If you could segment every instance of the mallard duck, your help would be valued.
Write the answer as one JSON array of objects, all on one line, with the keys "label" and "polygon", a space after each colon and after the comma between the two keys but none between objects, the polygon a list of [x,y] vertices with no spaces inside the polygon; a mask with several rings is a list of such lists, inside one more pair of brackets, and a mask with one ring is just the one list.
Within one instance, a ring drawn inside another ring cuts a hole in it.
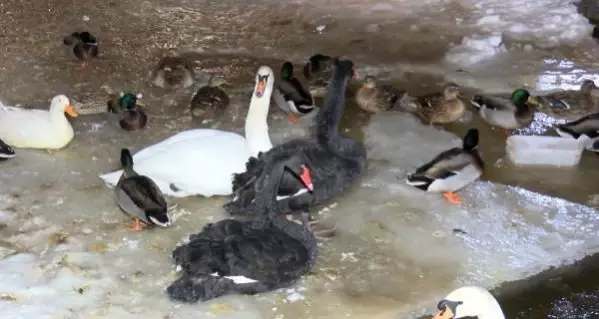
[{"label": "mallard duck", "polygon": [[227,94],[220,86],[230,84],[221,76],[211,76],[211,77],[207,85],[201,87],[193,97],[190,104],[191,112],[192,116],[197,117],[201,117],[209,112],[215,114],[221,113],[229,106],[230,100]]},{"label": "mallard duck", "polygon": [[439,301],[437,306],[438,312],[434,315],[432,319],[448,319],[471,318],[505,319],[505,316],[499,304],[493,295],[488,291],[482,287],[470,286],[466,286],[455,290],[446,296],[443,300]]},{"label": "mallard duck", "polygon": [[174,90],[190,87],[194,82],[194,73],[193,68],[188,61],[180,57],[167,56],[162,58],[159,62],[155,70],[153,83],[157,86],[162,88]]},{"label": "mallard duck", "polygon": [[144,96],[140,93],[136,94],[120,92],[118,99],[110,99],[107,103],[108,111],[114,113],[120,113],[120,117],[119,124],[121,128],[130,131],[142,129],[147,125],[147,116],[145,112],[141,107],[142,105],[137,101]]},{"label": "mallard duck", "polygon": [[361,88],[356,92],[356,101],[359,107],[366,111],[373,113],[377,113],[382,111],[386,111],[392,108],[398,100],[402,97],[405,92],[400,91],[389,85],[383,84],[378,84],[375,77],[369,75],[364,78],[364,82]]},{"label": "mallard duck", "polygon": [[295,123],[299,121],[301,117],[308,115],[317,109],[310,93],[293,74],[293,66],[291,62],[287,61],[283,64],[281,71],[281,79],[276,89],[273,93],[273,97],[276,104],[284,111],[288,114],[288,120],[293,123]]},{"label": "mallard duck", "polygon": [[324,96],[332,75],[333,69],[333,57],[317,54],[309,58],[309,62],[306,63],[303,70],[304,76],[309,84],[309,90],[313,97],[320,97]]},{"label": "mallard duck", "polygon": [[133,159],[129,149],[126,148],[121,150],[121,163],[123,167],[123,172],[119,180],[115,189],[116,200],[119,207],[125,212],[134,217],[135,223],[127,230],[134,231],[138,231],[142,230],[148,225],[152,225],[164,227],[168,227],[171,223],[170,217],[167,213],[167,204],[164,195],[154,181],[148,177],[137,174],[133,167]]},{"label": "mallard duck", "polygon": [[0,161],[2,161],[15,157],[15,153],[13,149],[10,146],[0,139]]},{"label": "mallard duck", "polygon": [[479,110],[479,114],[483,120],[494,126],[500,127],[505,134],[509,135],[508,130],[516,129],[530,125],[534,117],[534,112],[530,105],[539,105],[535,98],[531,96],[527,90],[521,88],[516,90],[512,93],[510,98],[498,96],[474,95],[471,101]]},{"label": "mallard duck", "polygon": [[590,113],[599,112],[599,89],[592,80],[584,80],[578,91],[573,90],[557,92],[536,97],[539,103],[548,114],[560,117],[566,116],[575,118],[583,116]]},{"label": "mallard duck", "polygon": [[63,148],[74,138],[74,130],[64,114],[65,113],[72,117],[76,117],[78,114],[70,104],[69,99],[64,95],[57,95],[51,101],[49,110],[27,109],[5,106],[0,103],[0,138],[13,147],[20,148],[29,148],[46,149],[50,154],[53,150]]},{"label": "mallard duck", "polygon": [[455,204],[459,204],[463,202],[459,195],[455,192],[476,180],[483,174],[484,167],[484,163],[477,150],[479,139],[478,129],[472,128],[467,133],[463,139],[463,146],[450,149],[439,154],[434,159],[420,167],[412,174],[409,175],[406,183],[428,192],[442,192],[444,197],[450,202]]},{"label": "mallard duck", "polygon": [[448,83],[443,88],[443,92],[435,93],[422,96],[412,97],[406,94],[402,98],[400,101],[400,105],[405,108],[414,112],[430,124],[440,123],[438,124],[451,123],[457,121],[464,113],[465,109],[465,105],[460,98],[460,89],[456,84]]},{"label": "mallard duck", "polygon": [[87,67],[88,61],[98,56],[99,50],[97,41],[95,37],[90,32],[85,31],[83,32],[75,32],[68,36],[63,39],[63,44],[67,46],[69,54],[81,61],[81,64],[78,69],[83,72]]},{"label": "mallard duck", "polygon": [[[234,174],[244,172],[248,159],[272,148],[272,144],[268,132],[268,116],[272,91],[274,87],[274,75],[272,69],[267,66],[261,66],[258,70],[255,77],[255,88],[250,102],[245,124],[245,138],[237,133],[213,129],[194,129],[180,132],[164,140],[140,150],[133,158],[137,161],[136,170],[141,174],[146,175],[153,179],[166,196],[185,197],[195,195],[202,195],[208,197],[216,195],[229,195],[233,192],[232,178]],[[109,187],[114,187],[122,174],[122,170],[117,170],[100,176]]]},{"label": "mallard duck", "polygon": [[555,129],[558,134],[563,137],[576,139],[583,138],[595,140],[599,137],[599,113],[594,113],[589,115],[588,115],[574,121],[568,122],[564,124],[557,125]]}]

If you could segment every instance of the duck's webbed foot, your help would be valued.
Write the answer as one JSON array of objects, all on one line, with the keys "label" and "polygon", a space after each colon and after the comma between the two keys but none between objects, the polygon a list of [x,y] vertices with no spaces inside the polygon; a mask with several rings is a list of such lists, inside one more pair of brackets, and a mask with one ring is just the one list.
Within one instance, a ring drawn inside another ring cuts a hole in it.
[{"label": "duck's webbed foot", "polygon": [[86,61],[82,61],[77,68],[78,71],[82,72],[86,71],[88,66],[88,62]]},{"label": "duck's webbed foot", "polygon": [[287,218],[297,223],[301,223],[311,231],[317,239],[322,240],[328,240],[334,237],[336,230],[337,226],[328,227],[321,224],[319,220],[314,218],[310,216],[309,212],[305,211],[301,215],[301,221],[295,220],[293,214],[288,214]]}]

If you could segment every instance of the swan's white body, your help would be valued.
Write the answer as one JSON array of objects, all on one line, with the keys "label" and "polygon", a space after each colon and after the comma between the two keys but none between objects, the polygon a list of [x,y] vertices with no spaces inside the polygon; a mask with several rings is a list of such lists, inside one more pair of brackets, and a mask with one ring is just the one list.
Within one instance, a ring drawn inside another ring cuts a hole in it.
[{"label": "swan's white body", "polygon": [[[489,291],[481,287],[473,286],[465,286],[455,290],[446,296],[444,300],[455,302],[462,302],[456,308],[453,318],[474,317],[481,319],[505,319],[505,316],[498,302]],[[449,314],[440,312],[432,318],[435,319],[445,319]]]},{"label": "swan's white body", "polygon": [[60,149],[66,146],[74,137],[74,130],[65,115],[66,109],[73,116],[77,115],[72,109],[66,96],[62,95],[57,95],[52,100],[49,110],[27,109],[6,106],[0,103],[0,138],[7,144],[13,147],[20,148],[53,149]]},{"label": "swan's white body", "polygon": [[[255,156],[260,152],[267,152],[272,146],[268,133],[267,117],[274,80],[273,72],[269,67],[263,66],[258,71],[257,76],[264,74],[268,75],[264,93],[259,97],[253,93],[246,121],[245,130],[246,138],[236,133],[210,129],[197,129],[181,132],[163,141],[145,148],[137,153],[133,157],[136,172],[141,175],[145,175],[154,180],[160,189],[165,195],[175,197],[184,197],[194,195],[201,195],[209,197],[215,195],[230,195],[232,191],[232,182],[233,174],[245,171],[245,164],[250,156]],[[122,169],[100,176],[105,183],[112,187],[116,185],[122,173]]]}]

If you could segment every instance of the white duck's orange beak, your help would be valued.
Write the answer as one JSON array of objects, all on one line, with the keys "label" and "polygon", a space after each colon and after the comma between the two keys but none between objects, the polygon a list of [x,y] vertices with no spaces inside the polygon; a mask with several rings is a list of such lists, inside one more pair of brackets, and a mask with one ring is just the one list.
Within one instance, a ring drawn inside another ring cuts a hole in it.
[{"label": "white duck's orange beak", "polygon": [[77,117],[78,115],[78,114],[75,110],[72,105],[71,106],[70,104],[65,107],[65,113],[72,117]]}]

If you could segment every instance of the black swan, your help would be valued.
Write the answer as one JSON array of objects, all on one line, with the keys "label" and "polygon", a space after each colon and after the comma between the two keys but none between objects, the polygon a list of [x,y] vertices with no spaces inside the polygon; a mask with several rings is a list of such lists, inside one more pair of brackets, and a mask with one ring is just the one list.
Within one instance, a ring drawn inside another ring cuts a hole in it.
[{"label": "black swan", "polygon": [[[301,212],[307,216],[309,207],[321,204],[340,193],[358,179],[364,170],[366,162],[366,150],[361,142],[339,135],[338,127],[345,105],[345,92],[348,81],[354,74],[352,61],[335,59],[333,76],[321,110],[316,119],[317,123],[316,140],[295,140],[277,146],[255,158],[251,158],[246,165],[246,169],[244,173],[234,175],[233,186],[235,198],[224,206],[225,210],[232,215],[250,215],[255,209],[248,209],[252,204],[255,194],[253,183],[262,173],[266,164],[281,154],[288,154],[299,153],[304,155],[307,159],[315,190],[310,192],[297,177],[287,173],[283,176],[280,188],[277,194],[277,202],[282,213]],[[323,229],[322,234],[330,233],[331,229]]]},{"label": "black swan", "polygon": [[[307,219],[303,226],[289,220],[277,211],[275,197],[285,169],[289,169],[296,175],[310,179],[310,171],[305,165],[305,158],[296,154],[289,156],[280,156],[275,162],[269,163],[267,172],[256,181],[258,195],[254,208],[260,210],[257,214],[258,218],[252,221],[240,221],[232,219],[225,219],[213,224],[207,224],[200,233],[190,236],[189,243],[177,247],[173,253],[174,263],[183,270],[183,275],[167,288],[167,292],[171,299],[186,302],[204,301],[228,294],[254,294],[273,290],[291,285],[314,266],[318,252],[316,239],[309,228]],[[295,171],[298,166],[301,171]]]}]

